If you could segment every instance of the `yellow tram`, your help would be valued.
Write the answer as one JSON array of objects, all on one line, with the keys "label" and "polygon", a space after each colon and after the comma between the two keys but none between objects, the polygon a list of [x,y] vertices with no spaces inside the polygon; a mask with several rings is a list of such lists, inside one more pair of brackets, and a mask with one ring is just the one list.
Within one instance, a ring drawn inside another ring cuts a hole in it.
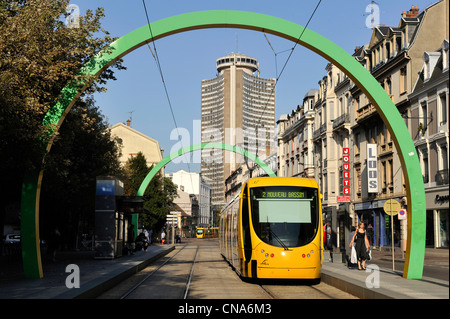
[{"label": "yellow tram", "polygon": [[217,238],[219,233],[219,228],[217,227],[213,227],[205,228],[199,227],[201,228],[197,228],[196,235],[197,238]]},{"label": "yellow tram", "polygon": [[320,280],[323,255],[323,242],[321,197],[317,182],[313,179],[273,177],[251,178],[243,186],[240,192],[222,209],[219,231],[220,252],[240,276],[249,278],[274,279],[313,279]]}]

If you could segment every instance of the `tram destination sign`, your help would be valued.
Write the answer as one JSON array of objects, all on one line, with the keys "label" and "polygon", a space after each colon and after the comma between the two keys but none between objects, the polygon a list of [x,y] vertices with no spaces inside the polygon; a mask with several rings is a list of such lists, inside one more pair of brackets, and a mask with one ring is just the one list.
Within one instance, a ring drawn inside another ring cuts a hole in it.
[{"label": "tram destination sign", "polygon": [[264,191],[262,192],[261,193],[261,198],[276,199],[298,199],[305,198],[305,192],[297,191],[291,191],[285,192],[287,191]]}]

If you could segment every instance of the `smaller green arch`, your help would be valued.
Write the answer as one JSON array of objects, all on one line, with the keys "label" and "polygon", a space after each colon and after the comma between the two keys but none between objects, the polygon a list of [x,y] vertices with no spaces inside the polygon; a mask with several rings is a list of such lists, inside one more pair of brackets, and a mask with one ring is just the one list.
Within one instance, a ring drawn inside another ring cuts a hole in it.
[{"label": "smaller green arch", "polygon": [[222,143],[201,143],[182,148],[177,151],[170,154],[160,161],[147,175],[144,179],[140,187],[137,192],[136,196],[143,196],[144,193],[150,182],[160,169],[176,158],[188,153],[199,150],[208,149],[218,149],[231,151],[244,156],[251,160],[257,164],[271,177],[275,177],[276,175],[271,168],[254,154],[249,152],[246,150],[239,147],[228,144]]}]

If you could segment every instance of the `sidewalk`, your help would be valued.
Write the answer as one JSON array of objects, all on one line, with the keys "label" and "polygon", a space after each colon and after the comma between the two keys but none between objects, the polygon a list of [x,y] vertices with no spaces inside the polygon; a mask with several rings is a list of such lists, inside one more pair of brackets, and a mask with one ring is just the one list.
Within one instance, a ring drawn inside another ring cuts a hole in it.
[{"label": "sidewalk", "polygon": [[[100,293],[116,285],[121,281],[144,268],[153,261],[167,254],[176,247],[172,245],[150,245],[146,252],[142,251],[138,252],[131,256],[123,256],[119,258],[108,260],[94,259],[94,251],[77,251],[59,252],[57,255],[57,261],[53,263],[49,262],[43,263],[43,267],[44,277],[40,279],[24,279],[19,270],[14,271],[10,269],[11,276],[0,278],[0,299],[63,299],[86,298],[94,298]],[[66,287],[66,278],[72,273],[64,271],[69,264],[74,264],[78,266],[80,271],[80,288],[72,288],[70,289]],[[22,267],[18,263],[14,263],[15,267]]]},{"label": "sidewalk", "polygon": [[[423,276],[421,280],[404,279],[402,276],[402,271],[394,271],[390,268],[377,265],[377,262],[383,260],[387,261],[391,260],[391,252],[373,251],[373,260],[367,262],[367,271],[360,271],[356,268],[350,269],[343,263],[334,256],[334,263],[329,260],[329,254],[324,253],[324,261],[322,271],[322,282],[329,284],[363,299],[449,299],[449,281],[431,277]],[[445,263],[448,271],[448,251],[428,250],[425,255],[425,261],[424,274],[426,269],[430,271],[431,267]],[[396,258],[396,263],[401,261]]]},{"label": "sidewalk", "polygon": [[[93,251],[61,252],[57,254],[57,262],[53,263],[47,262],[43,264],[44,275],[43,279],[24,279],[21,269],[21,265],[18,261],[9,265],[2,264],[0,283],[0,299],[60,299],[93,298],[142,269],[153,261],[172,251],[176,247],[171,245],[151,245],[146,252],[138,252],[132,256],[125,256],[111,260],[95,260]],[[341,262],[342,257],[336,254],[334,256],[334,262],[329,261],[329,253],[325,251],[322,271],[322,282],[329,284],[363,299],[449,299],[449,281],[425,276],[419,280],[403,279],[401,271],[393,271],[389,268],[390,252],[373,251],[374,260],[367,262],[368,270],[349,269],[346,264]],[[439,266],[448,271],[448,250],[427,250],[425,256],[425,263],[424,272],[432,272],[435,267]],[[66,288],[66,278],[71,274],[64,272],[68,264],[76,264],[80,270],[80,288]],[[401,254],[396,254],[396,259],[401,258]],[[388,266],[382,266],[382,261]]]}]

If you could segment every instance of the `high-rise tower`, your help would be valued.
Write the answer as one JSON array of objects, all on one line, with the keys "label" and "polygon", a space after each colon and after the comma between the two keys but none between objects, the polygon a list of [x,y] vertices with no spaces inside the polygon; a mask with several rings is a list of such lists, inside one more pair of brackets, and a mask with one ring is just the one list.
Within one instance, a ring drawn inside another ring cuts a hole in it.
[{"label": "high-rise tower", "polygon": [[[216,78],[202,81],[201,106],[201,120],[202,143],[215,142],[236,145],[260,156],[269,155],[274,148],[275,120],[275,79],[264,79],[259,77],[259,64],[257,59],[241,54],[231,54],[216,60],[217,74]],[[224,187],[226,178],[244,162],[244,157],[226,151],[204,149],[202,153],[201,174],[213,181],[212,190],[212,204],[219,204],[225,201]]]}]

